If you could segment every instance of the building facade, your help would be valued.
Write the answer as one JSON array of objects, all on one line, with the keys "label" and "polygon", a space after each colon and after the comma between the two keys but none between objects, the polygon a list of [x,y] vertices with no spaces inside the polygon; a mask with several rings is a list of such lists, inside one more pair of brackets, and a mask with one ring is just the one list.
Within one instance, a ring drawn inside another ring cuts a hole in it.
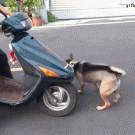
[{"label": "building facade", "polygon": [[126,15],[134,15],[135,13],[135,0],[51,0],[49,1],[50,5],[50,9],[51,11],[57,18],[62,19],[67,19],[84,18],[101,17],[119,16]]},{"label": "building facade", "polygon": [[[44,1],[46,5],[46,9],[51,11],[58,19],[70,19],[87,18],[104,17],[119,16],[134,15],[135,13],[135,0],[44,0]],[[5,0],[0,0],[0,3],[4,3]]]}]

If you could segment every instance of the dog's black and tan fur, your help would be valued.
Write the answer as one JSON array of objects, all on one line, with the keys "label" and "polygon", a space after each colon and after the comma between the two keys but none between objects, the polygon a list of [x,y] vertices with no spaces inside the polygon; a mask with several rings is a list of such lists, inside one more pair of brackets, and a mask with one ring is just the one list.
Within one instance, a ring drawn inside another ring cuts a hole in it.
[{"label": "dog's black and tan fur", "polygon": [[102,65],[93,64],[88,62],[83,62],[73,61],[73,56],[74,55],[70,54],[70,59],[66,60],[67,63],[73,67],[75,74],[76,79],[80,82],[81,88],[82,89],[77,91],[80,93],[83,93],[84,86],[85,82],[92,83],[94,83],[99,89],[101,97],[104,100],[105,104],[104,106],[98,106],[97,108],[98,110],[102,110],[108,108],[110,106],[110,102],[109,101],[108,96],[113,93],[115,94],[116,98],[114,101],[114,103],[117,103],[120,98],[120,94],[119,94],[117,89],[120,85],[120,78],[124,76],[125,76],[126,72],[123,70],[112,66]]}]

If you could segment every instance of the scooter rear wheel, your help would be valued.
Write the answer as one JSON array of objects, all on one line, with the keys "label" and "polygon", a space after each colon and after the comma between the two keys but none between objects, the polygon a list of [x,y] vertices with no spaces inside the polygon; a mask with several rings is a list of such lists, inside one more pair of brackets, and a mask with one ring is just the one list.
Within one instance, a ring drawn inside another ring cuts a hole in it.
[{"label": "scooter rear wheel", "polygon": [[52,86],[46,90],[45,91],[41,97],[37,100],[39,104],[41,110],[50,115],[55,116],[63,116],[69,114],[74,108],[76,104],[77,98],[77,93],[75,87],[70,83],[64,83],[60,84],[57,85],[53,86]]}]

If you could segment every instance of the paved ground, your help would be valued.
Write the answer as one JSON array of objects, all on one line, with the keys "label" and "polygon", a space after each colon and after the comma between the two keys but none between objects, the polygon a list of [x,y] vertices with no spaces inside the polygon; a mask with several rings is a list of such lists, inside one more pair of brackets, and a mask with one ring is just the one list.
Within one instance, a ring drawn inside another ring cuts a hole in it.
[{"label": "paved ground", "polygon": [[[105,63],[109,65],[114,65],[126,70],[127,74],[121,81],[121,86],[119,89],[121,96],[121,101],[117,104],[112,104],[111,108],[107,110],[103,111],[97,111],[96,108],[97,105],[103,105],[103,102],[100,97],[99,93],[95,91],[97,89],[91,84],[87,84],[85,88],[85,93],[82,95],[78,95],[78,103],[74,111],[70,115],[63,117],[52,117],[44,113],[39,110],[36,101],[30,104],[23,107],[11,107],[0,103],[0,131],[2,135],[43,135],[90,135],[88,134],[97,135],[135,135],[135,122],[134,124],[135,116],[135,76],[135,66],[134,62],[135,60],[134,56],[135,48],[135,22],[127,23],[128,18],[125,23],[119,23],[103,25],[91,25],[63,27],[59,27],[51,29],[46,29],[34,28],[30,32],[30,34],[61,56],[63,59],[67,59],[71,51],[74,55],[74,59],[81,61],[90,61],[94,62]],[[8,54],[8,47],[7,45],[11,39],[8,39],[2,36],[0,39],[1,48]],[[20,79],[22,72],[20,73],[12,73],[17,80],[22,80]],[[78,90],[80,87],[77,81],[74,79],[73,83]],[[111,104],[112,102],[113,96],[110,96]]]},{"label": "paved ground", "polygon": [[122,17],[118,16],[120,17],[109,17],[103,18],[105,17],[101,18],[93,18],[83,19],[67,20],[60,20],[56,22],[52,23],[49,23],[44,25],[40,27],[33,27],[33,31],[35,29],[51,28],[66,27],[76,26],[80,26],[83,25],[81,26],[87,25],[85,26],[90,25],[95,25],[108,24],[123,23],[134,22],[135,20],[135,16],[120,16]]}]

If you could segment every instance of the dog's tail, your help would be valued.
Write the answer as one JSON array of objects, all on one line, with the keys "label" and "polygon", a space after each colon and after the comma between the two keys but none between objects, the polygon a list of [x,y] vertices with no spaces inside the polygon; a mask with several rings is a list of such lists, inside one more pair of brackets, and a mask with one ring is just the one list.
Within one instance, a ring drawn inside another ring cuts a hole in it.
[{"label": "dog's tail", "polygon": [[124,77],[126,74],[127,73],[123,70],[119,68],[112,66],[110,66],[110,68],[111,70],[120,74],[121,74],[121,77]]}]

